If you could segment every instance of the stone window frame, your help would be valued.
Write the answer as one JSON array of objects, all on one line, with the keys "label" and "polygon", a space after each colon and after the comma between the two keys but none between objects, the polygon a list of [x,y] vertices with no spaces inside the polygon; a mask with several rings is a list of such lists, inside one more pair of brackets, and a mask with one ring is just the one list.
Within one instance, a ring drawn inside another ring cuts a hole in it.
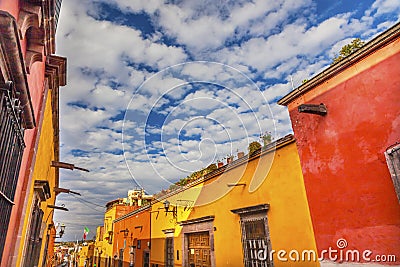
[{"label": "stone window frame", "polygon": [[[246,255],[244,241],[246,240],[245,233],[244,222],[259,220],[263,220],[265,229],[268,251],[272,251],[272,246],[270,236],[270,232],[268,223],[268,219],[267,212],[269,211],[270,205],[268,204],[262,204],[258,205],[241,208],[231,210],[231,212],[240,216],[240,224],[242,241],[243,263],[245,267]],[[273,259],[271,258],[267,266],[269,267],[273,267],[274,265]]]},{"label": "stone window frame", "polygon": [[399,203],[400,203],[400,143],[396,143],[396,144],[389,147],[384,153],[389,171],[391,175],[391,177],[394,187]]}]

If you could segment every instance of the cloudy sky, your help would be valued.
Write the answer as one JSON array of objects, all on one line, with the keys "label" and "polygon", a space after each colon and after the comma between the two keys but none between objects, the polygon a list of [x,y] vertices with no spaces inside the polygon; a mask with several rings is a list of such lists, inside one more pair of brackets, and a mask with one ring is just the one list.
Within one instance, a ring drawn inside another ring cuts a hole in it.
[{"label": "cloudy sky", "polygon": [[239,151],[247,152],[248,143],[259,139],[260,133],[271,132],[275,140],[291,132],[291,125],[286,108],[277,105],[276,101],[301,83],[327,67],[343,45],[358,37],[366,41],[399,21],[400,7],[397,0],[332,1],[324,0],[290,0],[218,1],[175,0],[167,1],[149,0],[145,1],[123,0],[63,0],[57,32],[57,54],[68,58],[68,83],[60,92],[61,160],[89,169],[90,173],[75,171],[61,171],[60,186],[80,192],[83,196],[59,195],[57,205],[65,204],[70,212],[56,212],[55,220],[67,226],[64,240],[81,239],[85,225],[91,229],[90,239],[97,226],[103,224],[104,206],[107,201],[126,196],[128,189],[142,187],[150,194],[157,192],[193,172]]}]

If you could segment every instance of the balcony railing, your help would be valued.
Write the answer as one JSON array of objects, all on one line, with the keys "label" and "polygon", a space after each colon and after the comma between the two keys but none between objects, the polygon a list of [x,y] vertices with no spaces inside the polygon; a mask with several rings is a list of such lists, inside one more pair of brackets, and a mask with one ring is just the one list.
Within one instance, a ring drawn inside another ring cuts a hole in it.
[{"label": "balcony railing", "polygon": [[4,247],[12,207],[16,188],[23,151],[25,147],[24,138],[24,133],[22,117],[22,109],[17,93],[11,81],[0,85],[0,258],[1,258]]}]

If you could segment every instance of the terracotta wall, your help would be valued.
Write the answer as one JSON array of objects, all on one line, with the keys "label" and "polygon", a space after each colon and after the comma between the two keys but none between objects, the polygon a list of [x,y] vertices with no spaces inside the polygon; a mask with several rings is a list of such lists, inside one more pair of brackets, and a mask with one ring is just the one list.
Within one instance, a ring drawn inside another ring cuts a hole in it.
[{"label": "terracotta wall", "polygon": [[119,250],[124,247],[123,257],[122,261],[124,266],[130,266],[129,264],[134,262],[136,264],[133,266],[143,266],[143,257],[145,252],[150,250],[149,246],[150,244],[150,208],[146,210],[133,215],[125,219],[118,221],[114,223],[114,235],[115,237],[113,245],[114,247],[114,255],[119,255]]},{"label": "terracotta wall", "polygon": [[[1,266],[7,266],[7,262],[15,262],[16,258],[16,254],[13,252],[19,244],[21,222],[21,218],[25,217],[26,207],[25,202],[27,191],[29,185],[32,168],[32,162],[34,162],[35,157],[34,152],[38,128],[25,130],[25,135],[24,139],[26,146],[23,156],[20,171],[18,183],[16,189],[14,202],[15,204],[12,210],[7,236],[5,250],[4,248],[2,259]],[[31,100],[34,108],[34,115],[37,124],[41,118],[39,116],[41,108],[43,104],[44,80],[45,57],[43,57],[43,61],[34,63],[31,69],[31,73],[27,75],[28,83],[31,96]],[[17,21],[20,6],[19,1],[6,1],[2,0],[0,3],[0,9],[9,12]],[[24,38],[21,42],[22,53],[25,54],[26,50],[26,41]]]},{"label": "terracotta wall", "polygon": [[[386,255],[395,254],[398,262],[400,261],[400,208],[386,162],[384,152],[390,145],[400,141],[400,41],[396,40],[348,68],[344,71],[314,88],[309,92],[293,101],[289,106],[290,115],[300,157],[318,250],[320,251],[331,247],[336,248],[336,243],[339,238],[347,239],[348,249],[369,250],[373,251],[373,255],[382,254]],[[297,106],[304,103],[318,104],[323,103],[327,106],[328,112],[326,116],[298,113]]]}]

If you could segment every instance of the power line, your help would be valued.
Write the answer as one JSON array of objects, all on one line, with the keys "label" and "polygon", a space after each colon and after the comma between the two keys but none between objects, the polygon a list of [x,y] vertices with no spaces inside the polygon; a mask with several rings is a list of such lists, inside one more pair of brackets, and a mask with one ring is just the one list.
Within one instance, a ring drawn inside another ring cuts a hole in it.
[{"label": "power line", "polygon": [[[86,203],[88,201],[83,201],[83,200],[79,198],[74,196],[77,200],[83,204],[88,207],[92,210],[97,211],[95,212],[102,213],[103,215],[104,211],[100,211],[90,206]],[[94,204],[90,202],[87,203],[89,203],[93,205],[94,205],[104,208],[104,206],[99,206],[101,205]]]},{"label": "power line", "polygon": [[104,205],[100,205],[96,203],[90,201],[82,198],[80,198],[74,195],[70,195],[80,200],[81,201],[83,201],[99,207],[104,208],[106,207]]}]

